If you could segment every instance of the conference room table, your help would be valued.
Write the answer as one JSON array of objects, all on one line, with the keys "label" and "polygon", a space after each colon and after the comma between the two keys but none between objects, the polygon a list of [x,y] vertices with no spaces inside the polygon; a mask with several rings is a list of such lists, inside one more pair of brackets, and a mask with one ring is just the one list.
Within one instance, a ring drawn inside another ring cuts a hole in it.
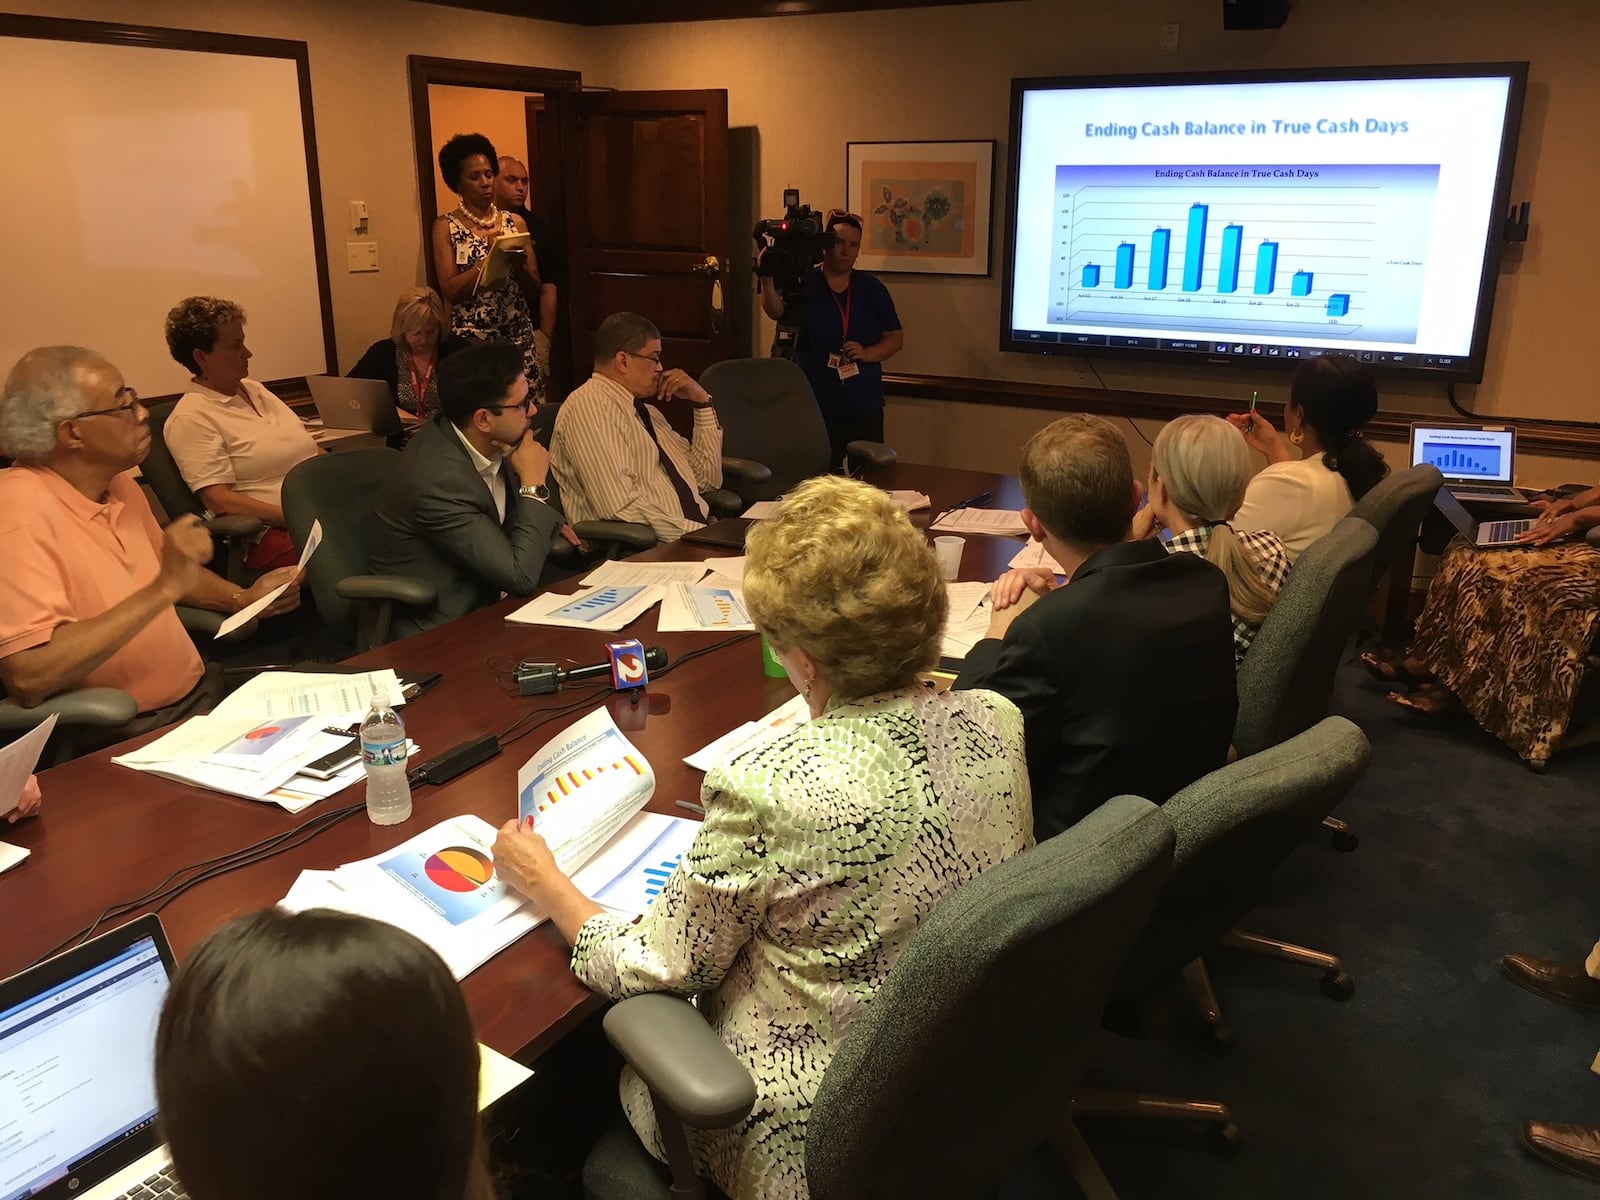
[{"label": "conference room table", "polygon": [[[682,761],[685,755],[793,698],[789,680],[765,676],[757,634],[655,633],[658,605],[618,633],[507,623],[505,617],[526,599],[509,598],[446,625],[374,650],[351,663],[410,672],[441,672],[443,680],[402,709],[408,732],[425,759],[487,732],[500,733],[525,716],[524,732],[492,759],[441,786],[414,787],[412,817],[400,825],[376,827],[359,811],[268,859],[205,879],[158,908],[179,960],[221,923],[281,900],[302,869],[328,869],[377,854],[450,817],[472,813],[497,826],[517,815],[516,770],[549,739],[603,703],[657,776],[648,809],[674,816],[688,815],[676,802],[698,800],[704,775]],[[32,857],[0,877],[0,977],[13,973],[81,933],[108,910],[150,893],[175,873],[308,826],[365,797],[361,782],[293,816],[275,805],[210,792],[116,765],[110,758],[159,736],[156,732],[44,772],[42,815],[1,829],[0,838],[30,848]],[[480,1039],[495,1049],[529,1063],[603,1003],[570,974],[565,940],[546,922],[470,973],[462,983]],[[545,696],[520,697],[510,676],[511,665],[522,660],[579,665],[605,660],[605,642],[629,637],[666,648],[670,667],[653,675],[641,698],[583,683]],[[897,463],[870,476],[876,486],[926,492],[933,506],[912,516],[920,526],[949,506],[986,492],[993,508],[1022,507],[1015,477]],[[968,537],[960,576],[988,580],[1000,575],[1019,546],[1018,538]],[[639,561],[695,560],[730,553],[679,541],[637,555]],[[144,904],[103,922],[102,931],[152,908]],[[576,577],[551,590],[575,591]]]}]

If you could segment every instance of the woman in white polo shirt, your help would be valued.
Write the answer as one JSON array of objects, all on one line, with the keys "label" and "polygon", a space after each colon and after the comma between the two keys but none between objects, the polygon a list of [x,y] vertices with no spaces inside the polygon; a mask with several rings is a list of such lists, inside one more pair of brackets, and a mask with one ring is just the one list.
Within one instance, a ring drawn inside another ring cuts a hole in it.
[{"label": "woman in white polo shirt", "polygon": [[247,376],[251,353],[245,344],[243,309],[229,301],[212,297],[188,297],[170,311],[165,322],[166,343],[174,360],[193,373],[194,389],[182,396],[164,425],[164,439],[187,484],[211,514],[239,513],[260,518],[269,526],[245,560],[252,570],[264,571],[295,563],[298,557],[286,527],[280,498],[283,478],[292,467],[320,452],[298,417],[263,385]]}]

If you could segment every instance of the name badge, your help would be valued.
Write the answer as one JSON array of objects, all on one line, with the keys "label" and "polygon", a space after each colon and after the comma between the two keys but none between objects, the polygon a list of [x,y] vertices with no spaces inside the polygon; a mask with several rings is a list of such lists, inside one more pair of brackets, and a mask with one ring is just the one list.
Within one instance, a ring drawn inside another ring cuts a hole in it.
[{"label": "name badge", "polygon": [[457,246],[456,255],[456,264],[459,266],[466,266],[470,259],[470,248],[465,245]]},{"label": "name badge", "polygon": [[860,374],[859,364],[854,361],[841,358],[836,366],[837,372],[841,381],[847,380]]}]

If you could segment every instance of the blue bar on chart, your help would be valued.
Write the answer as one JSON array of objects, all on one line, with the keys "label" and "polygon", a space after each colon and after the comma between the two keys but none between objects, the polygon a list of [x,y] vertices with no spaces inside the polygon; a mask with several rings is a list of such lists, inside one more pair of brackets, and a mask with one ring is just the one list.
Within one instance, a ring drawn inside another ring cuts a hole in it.
[{"label": "blue bar on chart", "polygon": [[653,900],[660,892],[678,864],[676,860],[662,863],[655,867],[647,867],[643,869],[643,873],[646,878],[645,895]]},{"label": "blue bar on chart", "polygon": [[1254,295],[1270,295],[1274,289],[1279,247],[1279,243],[1271,241],[1263,241],[1260,245],[1256,262]]},{"label": "blue bar on chart", "polygon": [[1183,290],[1187,292],[1200,291],[1204,264],[1205,240],[1208,216],[1208,206],[1204,204],[1195,204],[1190,207],[1185,255]]},{"label": "blue bar on chart", "polygon": [[1150,290],[1163,290],[1167,287],[1168,270],[1172,231],[1168,228],[1155,228],[1151,238],[1151,259],[1148,272],[1148,286]]},{"label": "blue bar on chart", "polygon": [[1348,294],[1334,294],[1329,297],[1326,310],[1329,317],[1342,317],[1347,315],[1349,311],[1350,298]]},{"label": "blue bar on chart", "polygon": [[1133,278],[1135,247],[1133,243],[1124,242],[1118,246],[1115,276],[1115,287],[1120,288],[1131,288],[1133,284]]},{"label": "blue bar on chart", "polygon": [[1093,288],[1099,286],[1101,273],[1099,265],[1090,263],[1083,266],[1081,281],[1084,288]]},{"label": "blue bar on chart", "polygon": [[1218,289],[1219,293],[1232,293],[1237,291],[1239,274],[1243,232],[1242,225],[1230,224],[1224,227],[1223,234]]},{"label": "blue bar on chart", "polygon": [[1308,271],[1300,271],[1293,274],[1291,290],[1292,295],[1302,297],[1310,295],[1313,283],[1313,273]]}]

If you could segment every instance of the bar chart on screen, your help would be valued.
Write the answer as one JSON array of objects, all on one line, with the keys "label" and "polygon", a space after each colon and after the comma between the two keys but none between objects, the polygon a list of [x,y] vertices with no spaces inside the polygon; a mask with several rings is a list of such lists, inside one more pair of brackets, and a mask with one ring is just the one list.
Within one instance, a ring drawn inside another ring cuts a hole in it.
[{"label": "bar chart on screen", "polygon": [[1170,329],[1229,336],[1348,338],[1410,345],[1417,337],[1438,167],[1432,164],[1284,166],[1059,166],[1056,173],[1049,322],[1137,333]]}]

